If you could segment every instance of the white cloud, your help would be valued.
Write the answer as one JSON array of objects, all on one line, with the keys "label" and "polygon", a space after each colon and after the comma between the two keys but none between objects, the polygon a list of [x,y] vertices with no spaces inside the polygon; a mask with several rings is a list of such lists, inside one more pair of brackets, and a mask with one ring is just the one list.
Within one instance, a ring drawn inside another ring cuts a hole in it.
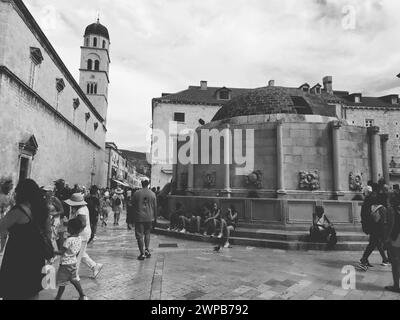
[{"label": "white cloud", "polygon": [[[320,82],[324,75],[334,75],[334,86],[339,89],[375,94],[385,93],[389,90],[396,92],[398,83],[394,77],[400,70],[396,69],[400,64],[400,43],[397,39],[400,22],[398,17],[400,2],[395,0],[222,0],[95,0],[79,1],[29,0],[27,4],[57,50],[75,76],[78,77],[79,57],[84,28],[100,14],[101,22],[109,28],[111,40],[111,75],[108,138],[124,148],[146,149],[145,136],[151,122],[151,100],[164,92],[180,91],[204,79],[216,86],[257,87],[265,85],[269,79],[275,79],[278,85],[296,86],[306,82],[312,83]],[[347,5],[354,6],[356,14],[356,28],[352,30],[343,29],[343,7]]]}]

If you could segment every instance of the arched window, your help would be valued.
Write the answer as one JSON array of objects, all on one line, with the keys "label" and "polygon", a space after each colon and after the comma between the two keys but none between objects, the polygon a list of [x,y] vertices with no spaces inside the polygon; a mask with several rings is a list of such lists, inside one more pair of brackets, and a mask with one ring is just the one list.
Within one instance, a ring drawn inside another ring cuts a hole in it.
[{"label": "arched window", "polygon": [[95,70],[98,71],[99,70],[99,66],[100,64],[99,60],[95,60]]},{"label": "arched window", "polygon": [[97,47],[97,38],[94,38],[93,41],[93,46],[96,47]]},{"label": "arched window", "polygon": [[88,82],[87,87],[87,94],[90,94],[90,85]]},{"label": "arched window", "polygon": [[91,38],[87,37],[85,43],[85,45],[87,48],[90,44],[90,39]]},{"label": "arched window", "polygon": [[103,46],[102,46],[105,50],[106,46],[106,42],[107,41],[103,40]]},{"label": "arched window", "polygon": [[95,84],[94,87],[94,94],[97,94],[97,84]]},{"label": "arched window", "polygon": [[93,62],[90,58],[87,62],[87,68],[88,70],[92,70],[93,64]]},{"label": "arched window", "polygon": [[94,84],[93,83],[91,84],[90,93],[93,94],[94,92]]}]

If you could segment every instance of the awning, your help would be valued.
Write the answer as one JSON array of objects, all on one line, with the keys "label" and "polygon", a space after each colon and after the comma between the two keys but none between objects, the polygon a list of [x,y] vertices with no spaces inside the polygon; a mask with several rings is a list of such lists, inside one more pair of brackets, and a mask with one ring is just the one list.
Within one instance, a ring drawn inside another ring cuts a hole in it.
[{"label": "awning", "polygon": [[130,185],[125,183],[118,180],[113,179],[114,183],[115,181],[116,183],[121,185],[125,187],[130,187]]}]

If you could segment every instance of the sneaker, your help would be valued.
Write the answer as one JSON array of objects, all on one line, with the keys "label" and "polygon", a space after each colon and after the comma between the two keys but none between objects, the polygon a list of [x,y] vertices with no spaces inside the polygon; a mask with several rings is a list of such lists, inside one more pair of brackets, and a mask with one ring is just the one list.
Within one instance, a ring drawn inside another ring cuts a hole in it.
[{"label": "sneaker", "polygon": [[98,264],[94,267],[93,272],[93,279],[96,279],[99,274],[101,271],[103,267],[103,264]]},{"label": "sneaker", "polygon": [[142,254],[137,258],[139,261],[144,261],[145,260],[145,256],[146,255]]},{"label": "sneaker", "polygon": [[224,248],[230,248],[230,245],[228,241],[224,246]]},{"label": "sneaker", "polygon": [[398,287],[392,286],[388,286],[384,288],[386,289],[384,290],[396,293],[400,293],[400,288]]},{"label": "sneaker", "polygon": [[146,259],[151,258],[151,254],[149,250],[146,249],[145,252],[145,258],[148,258]]},{"label": "sneaker", "polygon": [[387,261],[383,261],[381,265],[382,266],[386,266],[384,267],[390,266],[390,263]]},{"label": "sneaker", "polygon": [[222,238],[223,234],[221,233],[219,234],[218,234],[217,238],[220,239]]},{"label": "sneaker", "polygon": [[182,233],[186,233],[186,229],[183,229],[179,232]]},{"label": "sneaker", "polygon": [[89,300],[87,296],[83,296],[78,299],[79,300]]},{"label": "sneaker", "polygon": [[364,271],[364,272],[368,271],[368,265],[364,263],[362,263],[360,262],[357,267],[362,271]]}]

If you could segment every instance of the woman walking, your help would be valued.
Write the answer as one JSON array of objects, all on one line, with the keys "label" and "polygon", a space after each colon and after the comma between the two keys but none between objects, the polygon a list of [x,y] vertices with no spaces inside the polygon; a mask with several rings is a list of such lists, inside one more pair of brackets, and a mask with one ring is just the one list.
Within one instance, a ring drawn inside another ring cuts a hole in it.
[{"label": "woman walking", "polygon": [[103,264],[98,264],[92,260],[89,256],[86,251],[88,242],[91,236],[91,232],[89,212],[87,204],[84,200],[84,195],[80,193],[76,193],[71,196],[72,197],[64,202],[71,207],[71,214],[70,219],[80,218],[84,227],[83,231],[80,234],[82,241],[81,249],[78,258],[77,265],[77,269],[78,279],[79,281],[79,269],[81,261],[87,265],[91,269],[92,273],[92,278],[96,278],[100,272],[103,267]]},{"label": "woman walking", "polygon": [[4,218],[0,220],[0,233],[9,231],[9,239],[6,248],[0,271],[0,297],[6,300],[34,300],[42,289],[42,269],[45,264],[45,246],[42,235],[50,237],[50,227],[49,216],[45,199],[42,195],[39,187],[33,180],[27,179],[19,183],[16,189],[16,205]]}]

